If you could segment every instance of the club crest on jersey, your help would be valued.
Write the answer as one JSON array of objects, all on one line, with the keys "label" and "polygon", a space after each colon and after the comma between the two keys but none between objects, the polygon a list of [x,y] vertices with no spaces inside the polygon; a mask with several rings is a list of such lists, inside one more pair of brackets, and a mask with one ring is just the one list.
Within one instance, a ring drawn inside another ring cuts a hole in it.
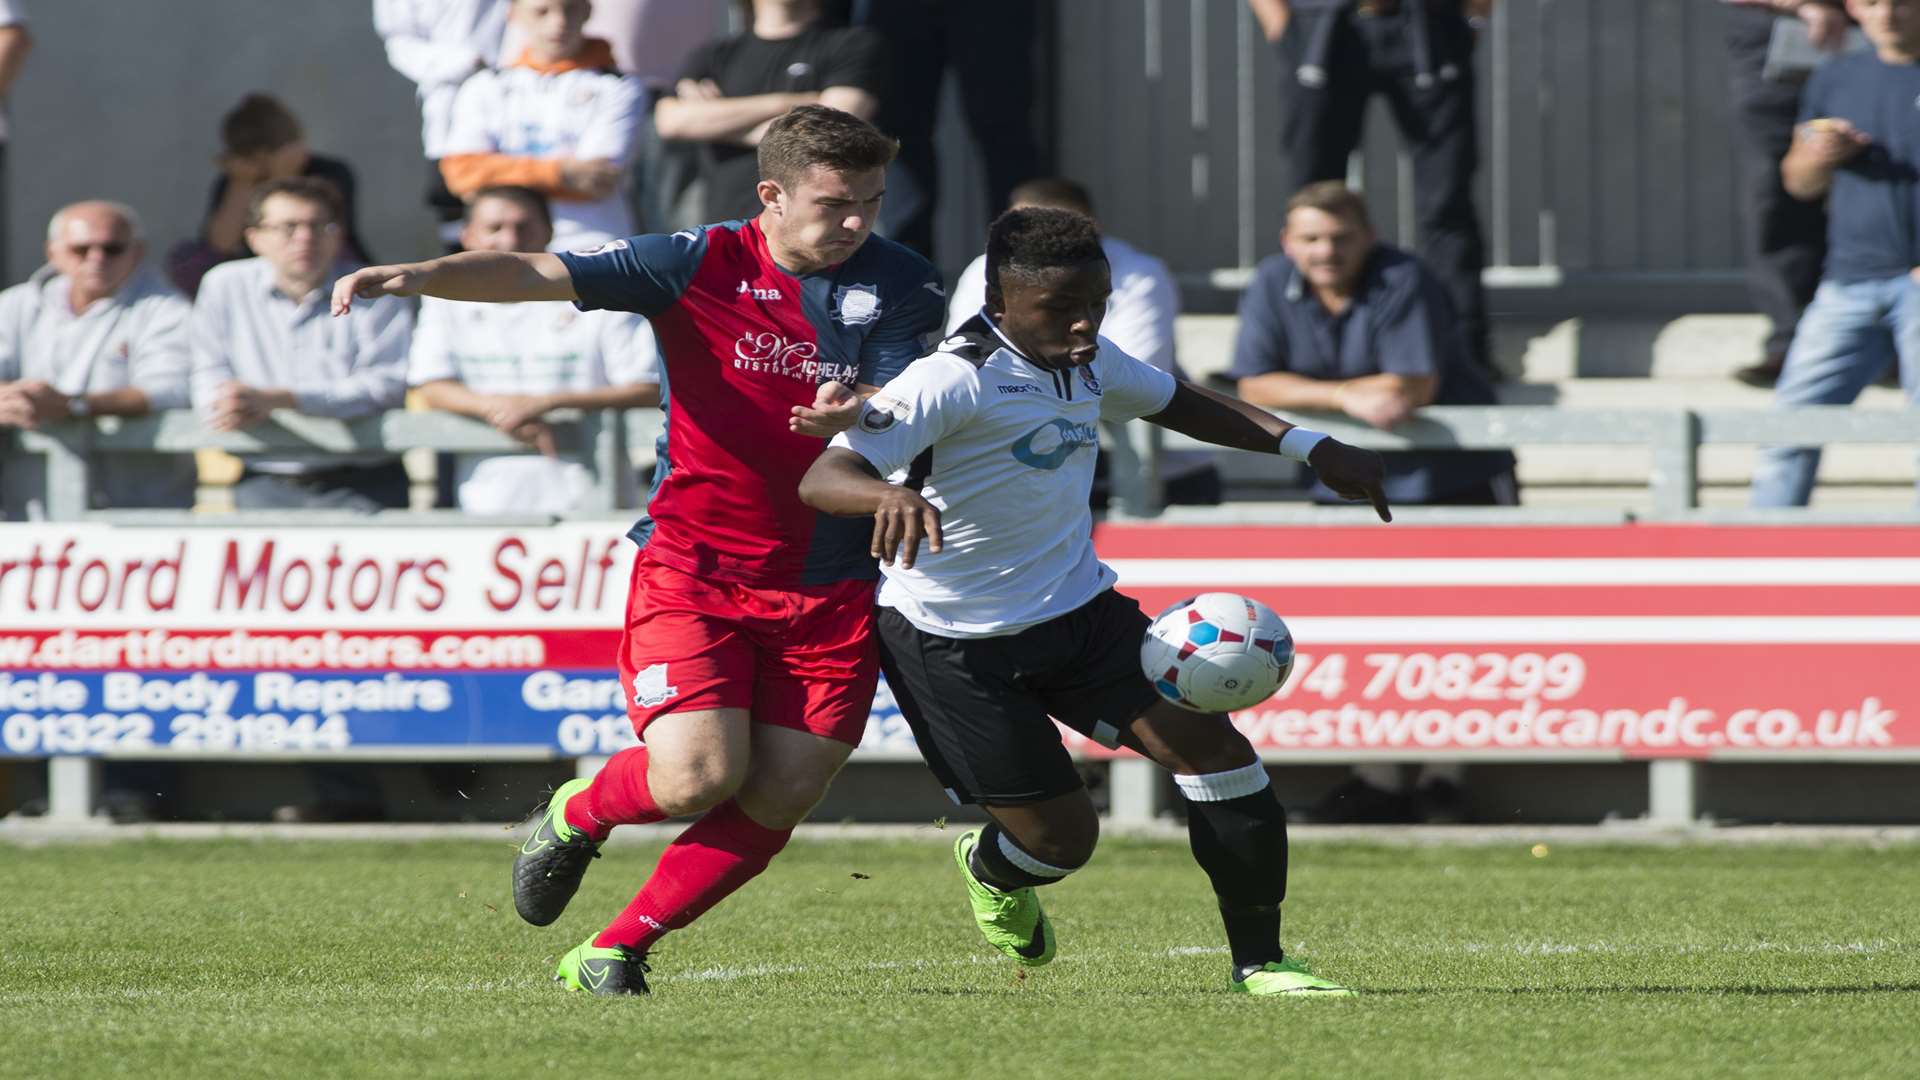
[{"label": "club crest on jersey", "polygon": [[1081,381],[1092,394],[1099,395],[1103,394],[1102,386],[1091,364],[1076,369]]},{"label": "club crest on jersey", "polygon": [[874,322],[881,315],[877,284],[854,284],[836,287],[833,297],[834,318],[843,325],[852,326]]},{"label": "club crest on jersey", "polygon": [[615,239],[593,248],[576,250],[569,253],[581,257],[587,257],[606,254],[627,249],[629,245],[627,239]]},{"label": "club crest on jersey", "polygon": [[637,705],[650,708],[661,704],[678,695],[677,687],[668,683],[668,666],[665,662],[652,665],[637,672],[634,678],[634,700]]},{"label": "club crest on jersey", "polygon": [[878,394],[869,399],[859,421],[861,430],[874,434],[884,433],[907,416],[908,409],[905,404],[883,394]]}]

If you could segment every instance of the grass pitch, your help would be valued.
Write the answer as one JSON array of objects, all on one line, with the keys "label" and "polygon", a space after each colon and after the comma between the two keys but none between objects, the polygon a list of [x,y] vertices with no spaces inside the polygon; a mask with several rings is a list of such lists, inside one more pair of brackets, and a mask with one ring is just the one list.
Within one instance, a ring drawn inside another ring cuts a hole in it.
[{"label": "grass pitch", "polygon": [[1920,1075],[1920,850],[1909,847],[1557,847],[1543,859],[1523,847],[1423,848],[1297,843],[1284,940],[1319,971],[1368,991],[1356,1000],[1252,1000],[1225,992],[1227,960],[1204,880],[1180,842],[1107,840],[1089,868],[1046,893],[1061,941],[1058,961],[1025,977],[977,939],[944,842],[796,840],[769,874],[656,952],[651,999],[599,999],[561,993],[548,979],[556,958],[618,910],[651,864],[658,845],[610,847],[559,924],[536,930],[515,918],[506,889],[514,839],[495,842],[150,841],[0,850],[0,1076],[276,1077],[1083,1076],[1899,1077]]}]

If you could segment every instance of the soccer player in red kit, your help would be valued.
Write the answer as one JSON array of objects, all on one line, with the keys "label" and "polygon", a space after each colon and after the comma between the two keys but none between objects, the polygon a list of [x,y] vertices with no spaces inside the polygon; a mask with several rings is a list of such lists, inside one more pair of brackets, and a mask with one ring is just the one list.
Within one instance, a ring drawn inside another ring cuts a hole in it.
[{"label": "soccer player in red kit", "polygon": [[571,299],[584,309],[615,308],[648,316],[660,348],[667,421],[647,515],[629,533],[638,544],[619,662],[630,718],[645,744],[616,754],[594,778],[561,785],[521,849],[514,868],[515,906],[527,921],[546,926],[559,916],[611,828],[702,813],[666,851],[638,896],[608,927],[562,957],[557,976],[572,988],[601,993],[645,993],[646,953],[666,932],[686,925],[763,870],[821,796],[863,733],[877,679],[870,524],[821,514],[798,501],[796,484],[830,437],[859,418],[860,397],[900,372],[942,324],[944,299],[936,273],[919,254],[870,233],[897,144],[863,121],[831,108],[804,105],[774,121],[758,147],[762,212],[756,219],[614,241],[593,251],[562,254],[467,252],[421,263],[367,268],[339,280],[332,296],[336,316],[359,298],[420,293],[456,300],[504,302]]}]

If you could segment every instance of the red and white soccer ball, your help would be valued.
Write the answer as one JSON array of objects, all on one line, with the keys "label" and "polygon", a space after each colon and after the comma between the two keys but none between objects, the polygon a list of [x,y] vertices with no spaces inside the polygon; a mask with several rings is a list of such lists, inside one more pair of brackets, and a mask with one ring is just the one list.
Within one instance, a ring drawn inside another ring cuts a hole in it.
[{"label": "red and white soccer ball", "polygon": [[1214,592],[1201,594],[1171,606],[1154,619],[1140,648],[1143,671],[1159,693],[1173,703],[1198,712],[1223,713],[1249,708],[1267,699],[1281,687],[1294,665],[1294,644],[1288,628],[1276,613],[1260,602],[1234,593]]}]

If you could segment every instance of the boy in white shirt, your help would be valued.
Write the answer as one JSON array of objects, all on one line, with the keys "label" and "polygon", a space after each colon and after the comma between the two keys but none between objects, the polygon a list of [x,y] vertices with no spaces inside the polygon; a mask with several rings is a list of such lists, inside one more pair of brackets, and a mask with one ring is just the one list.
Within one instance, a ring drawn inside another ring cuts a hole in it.
[{"label": "boy in white shirt", "polygon": [[[650,326],[639,316],[609,311],[582,312],[566,301],[477,305],[423,296],[410,356],[409,379],[429,406],[480,419],[542,451],[537,455],[462,455],[455,466],[459,507],[475,514],[559,513],[580,507],[594,482],[590,471],[578,462],[557,459],[545,415],[556,409],[644,408],[660,404],[657,350]],[[545,250],[553,230],[546,203],[536,192],[515,186],[481,190],[470,203],[460,238],[464,250],[537,252]]]},{"label": "boy in white shirt", "polygon": [[506,185],[528,186],[552,201],[552,251],[592,248],[636,231],[620,190],[643,116],[645,89],[637,79],[619,74],[608,42],[584,36],[583,27],[592,7],[587,0],[513,0],[509,24],[526,44],[516,60],[501,69],[478,72],[462,85],[454,101],[449,133],[442,147],[441,172],[452,194],[469,201],[483,188]]}]

